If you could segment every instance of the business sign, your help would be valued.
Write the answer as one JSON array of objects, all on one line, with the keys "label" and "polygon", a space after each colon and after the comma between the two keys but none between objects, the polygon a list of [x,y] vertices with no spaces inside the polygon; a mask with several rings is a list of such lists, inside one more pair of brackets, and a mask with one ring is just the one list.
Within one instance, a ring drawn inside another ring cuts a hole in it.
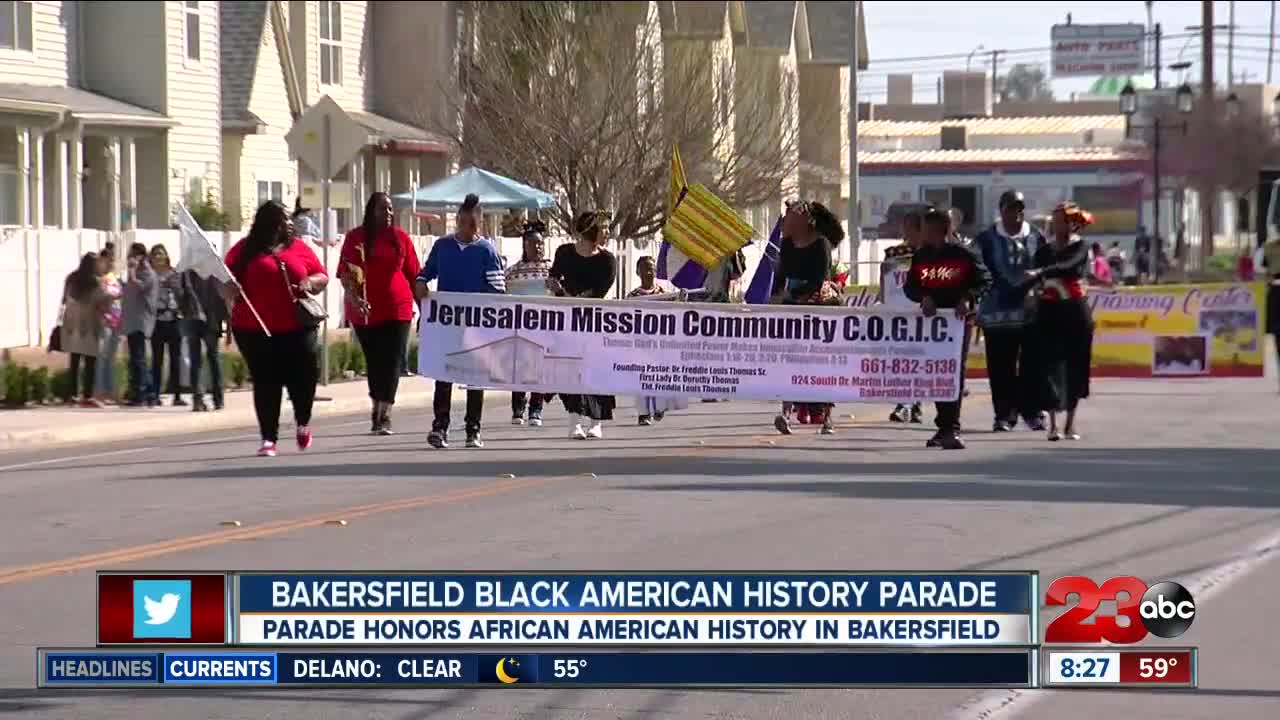
[{"label": "business sign", "polygon": [[1058,78],[1143,74],[1146,67],[1144,50],[1145,28],[1139,24],[1121,24],[1079,25],[1053,25],[1051,34],[1053,77]]},{"label": "business sign", "polygon": [[420,368],[425,376],[480,388],[561,393],[822,402],[870,402],[949,401],[958,398],[963,324],[949,311],[925,318],[918,309],[903,309],[800,306],[741,306],[716,304],[547,298],[520,296],[437,293],[422,301]]}]

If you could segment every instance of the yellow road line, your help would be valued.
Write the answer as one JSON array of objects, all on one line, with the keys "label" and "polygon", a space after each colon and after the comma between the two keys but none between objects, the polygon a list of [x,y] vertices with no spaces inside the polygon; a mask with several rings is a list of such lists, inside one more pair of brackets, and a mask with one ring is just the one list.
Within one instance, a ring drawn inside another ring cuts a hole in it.
[{"label": "yellow road line", "polygon": [[516,479],[487,484],[483,487],[459,490],[378,503],[355,506],[297,519],[273,521],[261,525],[213,532],[47,562],[0,570],[0,586],[68,572],[98,568],[244,540],[264,538],[298,530],[322,526],[336,518],[349,519],[390,512],[450,504],[548,485],[569,478],[557,476],[528,479]]}]

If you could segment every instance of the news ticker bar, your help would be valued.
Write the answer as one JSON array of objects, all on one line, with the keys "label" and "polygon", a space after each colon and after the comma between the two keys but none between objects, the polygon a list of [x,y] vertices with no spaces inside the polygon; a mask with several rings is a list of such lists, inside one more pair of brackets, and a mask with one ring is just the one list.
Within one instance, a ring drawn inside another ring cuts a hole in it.
[{"label": "news ticker bar", "polygon": [[[265,647],[297,646],[540,647],[778,647],[1023,647],[1038,642],[1038,575],[1029,572],[957,573],[624,573],[302,573],[294,572],[148,573],[100,572],[98,576],[98,646],[167,645]],[[163,598],[173,598],[173,607],[164,607]]]},{"label": "news ticker bar", "polygon": [[466,653],[359,650],[314,651],[193,650],[189,648],[137,651],[90,648],[38,649],[37,654],[37,688],[312,687],[393,686],[403,688],[499,687],[507,686],[617,688],[726,687],[1024,688],[1037,687],[1038,650],[779,652],[569,652],[507,655]]}]

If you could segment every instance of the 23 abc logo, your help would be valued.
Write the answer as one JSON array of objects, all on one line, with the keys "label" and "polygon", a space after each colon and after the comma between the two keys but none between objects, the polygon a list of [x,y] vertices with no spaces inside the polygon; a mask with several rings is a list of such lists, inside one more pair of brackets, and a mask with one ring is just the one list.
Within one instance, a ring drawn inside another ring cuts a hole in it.
[{"label": "23 abc logo", "polygon": [[[1079,600],[1046,628],[1045,643],[1095,643],[1130,644],[1139,642],[1149,634],[1164,638],[1178,638],[1189,629],[1195,618],[1196,604],[1190,592],[1178,583],[1166,581],[1148,587],[1142,580],[1131,576],[1115,577],[1107,580],[1100,587],[1087,577],[1072,576],[1056,579],[1046,591],[1046,604],[1050,606],[1067,606],[1070,594],[1078,595]],[[1100,602],[1115,599],[1117,606],[1115,616],[1095,616],[1092,624],[1082,623],[1097,611]],[[1122,626],[1117,620],[1123,616],[1128,622]]]}]

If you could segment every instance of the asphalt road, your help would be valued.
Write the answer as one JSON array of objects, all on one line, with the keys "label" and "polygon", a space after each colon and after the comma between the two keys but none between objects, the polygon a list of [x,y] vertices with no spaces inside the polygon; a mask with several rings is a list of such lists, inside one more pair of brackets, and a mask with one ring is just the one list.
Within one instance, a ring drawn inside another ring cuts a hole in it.
[{"label": "asphalt road", "polygon": [[[890,425],[881,406],[842,407],[839,434],[775,436],[770,426],[771,407],[755,403],[702,404],[643,429],[627,407],[602,442],[570,441],[558,407],[544,428],[511,427],[502,401],[490,404],[486,450],[431,451],[424,446],[425,414],[400,410],[395,438],[370,438],[363,416],[320,422],[314,450],[299,455],[287,441],[278,459],[257,459],[252,431],[0,456],[0,715],[39,718],[666,718],[1078,718],[1130,714],[1135,710],[1163,718],[1280,718],[1280,633],[1274,627],[1274,598],[1280,595],[1280,444],[1275,379],[1253,381],[1095,381],[1095,395],[1081,413],[1082,442],[1053,444],[1027,430],[992,436],[988,398],[978,386],[966,406],[968,451],[926,451],[930,427]],[[90,646],[94,639],[94,569],[368,569],[392,570],[757,569],[1038,569],[1047,577],[1082,573],[1100,580],[1118,574],[1180,581],[1196,594],[1200,613],[1183,642],[1201,647],[1201,690],[1194,694],[1133,692],[801,691],[716,692],[543,690],[195,692],[161,693],[33,691],[36,646]]]}]

